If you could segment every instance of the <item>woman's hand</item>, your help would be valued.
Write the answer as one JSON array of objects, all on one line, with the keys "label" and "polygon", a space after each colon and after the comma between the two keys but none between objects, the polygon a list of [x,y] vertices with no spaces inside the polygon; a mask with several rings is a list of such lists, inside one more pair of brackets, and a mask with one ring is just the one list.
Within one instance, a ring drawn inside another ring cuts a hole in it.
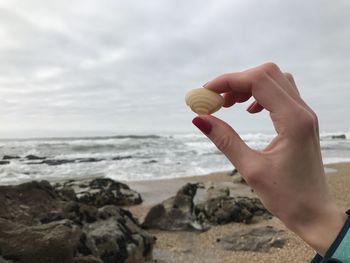
[{"label": "woman's hand", "polygon": [[287,227],[298,235],[319,253],[323,256],[335,239],[346,220],[346,214],[341,211],[332,200],[327,188],[321,154],[319,140],[318,121],[316,115],[303,100],[300,96],[292,76],[287,73],[282,73],[278,66],[272,63],[269,63],[241,72],[222,75],[207,83],[204,87],[218,93],[224,93],[225,102],[224,106],[229,107],[238,102],[243,102],[254,96],[255,102],[246,110],[251,113],[256,113],[264,109],[268,110],[277,135],[263,151],[250,149],[234,130],[227,124],[218,118],[208,115],[196,117],[193,122],[198,128],[202,130],[227,157],[237,169],[260,198],[267,209],[282,221]]}]

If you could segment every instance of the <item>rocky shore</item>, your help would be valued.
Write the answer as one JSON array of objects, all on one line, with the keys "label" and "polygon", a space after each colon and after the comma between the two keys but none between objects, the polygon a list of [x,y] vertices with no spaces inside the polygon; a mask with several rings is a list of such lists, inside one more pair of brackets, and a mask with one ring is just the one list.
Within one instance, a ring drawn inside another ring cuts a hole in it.
[{"label": "rocky shore", "polygon": [[[140,194],[133,190],[126,184],[105,178],[74,180],[51,184],[46,181],[34,181],[14,186],[0,186],[0,262],[39,262],[89,263],[102,262],[106,263],[119,262],[161,262],[153,258],[152,251],[157,238],[148,232],[149,229],[158,229],[168,231],[206,231],[213,225],[235,222],[249,223],[254,216],[260,217],[271,218],[258,199],[246,197],[231,197],[229,187],[222,188],[212,185],[208,187],[201,183],[188,183],[181,187],[175,195],[149,208],[144,218],[137,218],[126,208],[143,203]],[[259,245],[253,244],[255,240],[251,240],[246,244],[230,245],[235,249],[240,246],[246,250],[256,250]],[[205,192],[201,197],[194,201],[198,188]],[[228,236],[220,241],[228,243]]]},{"label": "rocky shore", "polygon": [[[21,262],[28,263],[36,262],[69,263],[151,262],[155,263],[194,262],[308,262],[315,253],[295,236],[284,228],[282,224],[267,211],[237,173],[221,173],[206,176],[165,180],[123,183],[104,178],[77,180],[69,180],[61,182],[34,181],[18,185],[8,186],[0,186],[0,262],[9,263]],[[350,165],[340,166],[340,172],[329,174],[331,189],[335,196],[340,193],[343,186],[350,181],[346,174],[350,169]],[[341,194],[342,200],[338,203],[345,207],[350,206],[349,200]]]},{"label": "rocky shore", "polygon": [[[14,186],[0,186],[0,262],[25,262],[30,263],[51,262],[78,263],[117,262],[142,262],[152,257],[152,250],[155,238],[142,229],[137,221],[130,212],[119,206],[126,204],[130,205],[141,203],[141,197],[125,185],[108,179],[97,178],[88,182],[84,181],[76,182],[70,181],[52,186],[49,182],[45,181],[38,182],[34,181]],[[84,188],[84,191],[76,190]]]}]

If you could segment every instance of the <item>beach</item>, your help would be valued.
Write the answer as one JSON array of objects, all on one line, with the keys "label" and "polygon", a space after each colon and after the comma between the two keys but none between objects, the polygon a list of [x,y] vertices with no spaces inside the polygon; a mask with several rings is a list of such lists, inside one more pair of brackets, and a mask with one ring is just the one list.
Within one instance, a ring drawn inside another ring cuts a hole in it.
[{"label": "beach", "polygon": [[[0,262],[11,263],[13,258],[20,262],[95,263],[112,262],[142,263],[140,262],[162,263],[185,262],[224,263],[310,262],[316,253],[267,211],[256,197],[251,188],[243,182],[239,174],[231,170],[199,176],[135,181],[117,181],[104,177],[94,177],[44,181],[32,181],[16,185],[0,185]],[[350,183],[350,163],[326,164],[326,178],[332,195],[338,205],[345,211],[350,207],[350,194],[348,190]]]},{"label": "beach", "polygon": [[[65,246],[67,238],[73,242],[61,252],[71,257],[62,262],[89,263],[114,261],[131,263],[147,262],[158,263],[189,262],[224,263],[304,262],[309,263],[316,253],[288,229],[276,218],[263,211],[262,206],[255,202],[256,196],[250,187],[242,182],[238,174],[233,175],[233,166],[202,137],[188,135],[184,136],[125,136],[109,138],[53,139],[46,140],[2,141],[0,147],[4,153],[0,165],[0,196],[4,200],[0,204],[0,240],[6,240],[0,250],[9,252],[0,255],[0,259],[19,258],[35,253],[34,263],[45,262],[57,257],[49,251],[53,248],[44,238],[52,238],[50,227],[57,228],[56,243]],[[350,183],[350,162],[347,162],[350,140],[326,134],[320,139],[325,163],[326,178],[332,195],[339,206],[345,211],[350,207],[350,194],[348,190]],[[257,229],[273,229],[283,234],[283,242],[276,246],[269,243],[267,250],[249,249],[244,251],[237,249],[225,250],[221,241],[238,232]],[[263,147],[270,137],[262,134],[247,137],[246,141]],[[33,247],[29,241],[23,253],[17,249],[22,239],[22,231],[28,239],[35,239],[38,243]],[[158,212],[147,223],[156,224],[150,227],[145,222],[154,207]],[[7,247],[7,228],[13,229],[12,240]],[[219,209],[215,209],[206,215],[205,206],[210,207],[219,203]],[[212,188],[215,198],[206,199]],[[159,207],[164,208],[168,214],[160,213]],[[174,213],[180,212],[180,216],[170,217]],[[174,202],[180,192],[179,203]],[[159,226],[159,218],[166,219],[162,221]],[[41,237],[35,236],[39,230]],[[240,198],[244,199],[240,206]]]},{"label": "beach", "polygon": [[[169,263],[176,262],[206,262],[210,263],[219,262],[231,263],[238,262],[242,263],[249,262],[263,263],[280,262],[309,262],[316,253],[294,234],[286,229],[282,223],[275,217],[270,220],[262,220],[248,224],[234,223],[212,226],[208,231],[200,233],[196,232],[179,231],[177,232],[171,231],[149,230],[151,234],[157,237],[157,241],[155,245],[153,253],[155,262],[165,262]],[[128,184],[131,188],[139,192],[143,196],[144,201],[141,205],[130,207],[130,211],[138,218],[142,218],[151,206],[175,194],[178,189],[183,185],[189,182],[202,182],[206,184],[211,183],[222,185],[229,186],[231,191],[239,195],[255,196],[246,185],[232,183],[232,178],[229,172],[225,173],[213,173],[209,175],[165,180],[161,180],[130,182]],[[269,225],[286,231],[288,241],[283,248],[273,248],[268,252],[236,252],[223,250],[217,243],[217,239],[223,236],[244,228],[251,228],[265,225]],[[350,184],[350,163],[339,163],[335,164],[326,165],[327,171],[326,175],[330,188],[331,193],[338,205],[346,211],[350,206],[350,192],[348,191]]]}]

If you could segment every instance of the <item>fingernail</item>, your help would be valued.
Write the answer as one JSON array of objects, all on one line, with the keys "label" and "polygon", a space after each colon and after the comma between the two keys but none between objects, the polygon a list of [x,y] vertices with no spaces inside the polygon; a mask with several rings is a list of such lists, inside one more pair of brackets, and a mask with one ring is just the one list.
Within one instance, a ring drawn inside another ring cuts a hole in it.
[{"label": "fingernail", "polygon": [[204,85],[201,86],[204,87],[210,82],[206,82]]},{"label": "fingernail", "polygon": [[203,119],[199,117],[195,117],[192,121],[193,124],[204,133],[207,135],[209,135],[212,129],[212,127],[210,123]]},{"label": "fingernail", "polygon": [[251,113],[252,113],[252,111],[255,106],[257,102],[255,102],[251,104],[246,110],[247,111]]}]

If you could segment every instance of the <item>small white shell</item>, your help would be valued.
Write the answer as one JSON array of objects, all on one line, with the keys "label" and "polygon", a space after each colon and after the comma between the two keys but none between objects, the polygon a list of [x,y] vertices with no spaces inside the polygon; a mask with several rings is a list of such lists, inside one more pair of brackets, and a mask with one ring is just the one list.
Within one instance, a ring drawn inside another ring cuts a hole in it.
[{"label": "small white shell", "polygon": [[222,96],[208,89],[204,88],[199,88],[189,91],[186,95],[185,100],[187,105],[196,113],[200,115],[208,115],[213,113],[217,111],[223,106],[224,100]]}]

